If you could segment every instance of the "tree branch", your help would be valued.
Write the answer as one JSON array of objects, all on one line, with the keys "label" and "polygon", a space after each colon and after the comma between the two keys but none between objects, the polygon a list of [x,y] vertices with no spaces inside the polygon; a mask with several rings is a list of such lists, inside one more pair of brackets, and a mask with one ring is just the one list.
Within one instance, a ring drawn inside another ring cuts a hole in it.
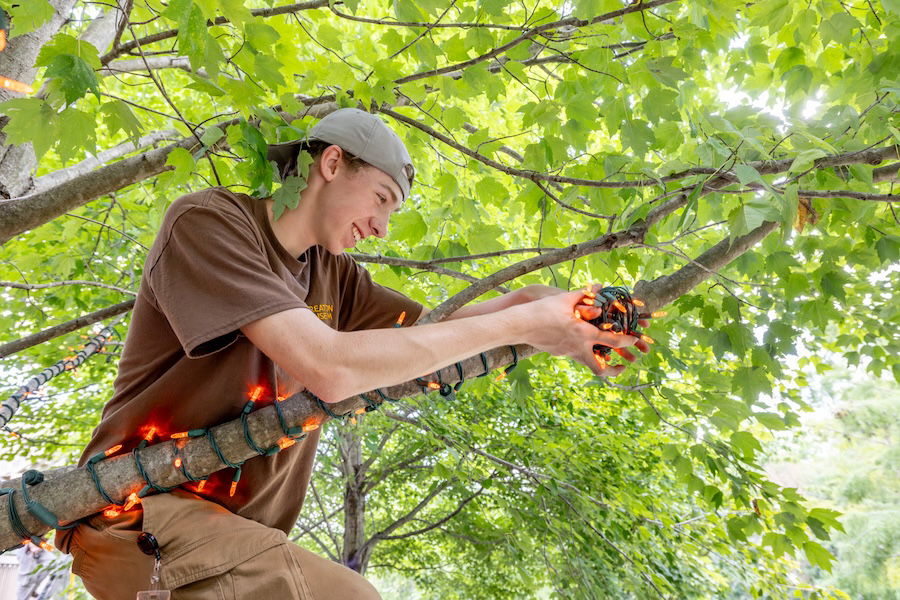
[{"label": "tree branch", "polygon": [[676,1],[677,0],[653,0],[649,2],[641,2],[588,19],[579,19],[572,17],[538,26],[525,31],[509,42],[493,49],[475,58],[434,69],[417,73],[397,79],[393,82],[399,85],[421,79],[454,72],[494,58],[522,43],[536,36],[552,30],[564,27],[569,28],[580,28],[621,17],[627,14],[644,11]]},{"label": "tree branch", "polygon": [[136,301],[132,299],[76,318],[69,321],[49,328],[43,331],[0,345],[0,358],[2,358],[57,337],[118,315],[130,311]]},{"label": "tree branch", "polygon": [[423,534],[440,527],[460,513],[467,504],[483,493],[484,488],[482,484],[477,491],[460,501],[455,509],[439,520],[421,528],[408,532],[402,534],[392,535],[375,534],[372,539],[385,540],[397,540],[412,537]]},{"label": "tree branch", "polygon": [[[101,57],[101,64],[106,65],[117,57],[134,50],[141,46],[178,36],[178,28],[155,33],[120,45]],[[262,17],[269,17],[325,7],[329,5],[329,0],[313,0],[278,7],[262,9],[254,9],[250,11],[253,16]],[[208,27],[225,24],[231,21],[223,16],[207,22]]]},{"label": "tree branch", "polygon": [[133,296],[137,294],[133,291],[113,285],[101,282],[85,280],[68,280],[42,284],[31,284],[18,282],[4,281],[0,281],[0,287],[4,287],[28,290],[34,290],[76,285],[77,286],[91,286],[114,290],[121,293]]},{"label": "tree branch", "polygon": [[164,130],[149,134],[138,139],[136,143],[129,141],[103,151],[80,162],[73,166],[55,171],[35,179],[31,194],[43,192],[81,175],[85,175],[100,166],[115,160],[140,149],[155,145],[160,142],[165,141],[179,140],[183,136],[176,130]]}]

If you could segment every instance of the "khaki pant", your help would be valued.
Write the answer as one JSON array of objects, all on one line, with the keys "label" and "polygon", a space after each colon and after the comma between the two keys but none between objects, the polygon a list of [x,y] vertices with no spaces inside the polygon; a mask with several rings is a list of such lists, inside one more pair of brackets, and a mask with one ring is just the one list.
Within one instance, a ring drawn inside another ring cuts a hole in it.
[{"label": "khaki pant", "polygon": [[148,589],[154,560],[138,550],[136,539],[141,531],[152,533],[160,545],[162,559],[161,582],[163,588],[172,591],[172,600],[341,600],[345,599],[380,600],[380,596],[374,587],[359,574],[343,566],[320,557],[290,542],[283,531],[270,528],[234,514],[222,507],[181,490],[144,498],[143,513],[136,509],[111,520],[98,515],[74,529],[69,548],[74,558],[72,571],[81,577],[88,591],[99,600],[135,600],[137,591]]}]

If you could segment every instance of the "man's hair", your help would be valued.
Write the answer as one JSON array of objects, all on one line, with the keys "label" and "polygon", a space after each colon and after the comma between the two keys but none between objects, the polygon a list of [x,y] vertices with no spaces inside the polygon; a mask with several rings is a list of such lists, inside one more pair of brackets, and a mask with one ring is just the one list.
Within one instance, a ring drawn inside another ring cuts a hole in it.
[{"label": "man's hair", "polygon": [[[297,158],[300,151],[307,151],[315,161],[327,148],[335,144],[316,139],[306,141],[303,145],[298,145],[290,160],[285,166],[281,174],[283,180],[288,176],[297,176]],[[357,171],[365,167],[374,167],[371,164],[342,148],[343,152],[343,160],[349,166],[352,171]],[[411,186],[415,174],[410,166],[405,172]]]}]

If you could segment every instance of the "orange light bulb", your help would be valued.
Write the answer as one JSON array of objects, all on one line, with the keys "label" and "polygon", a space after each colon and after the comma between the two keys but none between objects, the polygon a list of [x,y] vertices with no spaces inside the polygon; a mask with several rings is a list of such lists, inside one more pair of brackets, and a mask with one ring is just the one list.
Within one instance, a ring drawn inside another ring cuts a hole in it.
[{"label": "orange light bulb", "polygon": [[118,444],[108,449],[104,452],[105,456],[107,456],[108,457],[117,452],[122,448],[122,444]]},{"label": "orange light bulb", "polygon": [[278,440],[277,444],[281,450],[283,450],[296,444],[296,440],[292,438],[285,436]]},{"label": "orange light bulb", "polygon": [[123,511],[128,511],[136,505],[141,503],[141,499],[138,497],[137,493],[131,493],[128,497],[126,502],[123,508]]},{"label": "orange light bulb", "polygon": [[180,439],[187,438],[189,434],[185,431],[186,432],[179,432],[171,435],[170,438],[173,439]]},{"label": "orange light bulb", "polygon": [[439,383],[435,382],[428,382],[427,387],[432,390],[439,390],[441,386],[440,385]]},{"label": "orange light bulb", "polygon": [[406,311],[403,311],[399,316],[395,324],[396,328],[397,327],[403,326],[402,325],[405,320],[406,316]]},{"label": "orange light bulb", "polygon": [[117,508],[109,508],[103,511],[103,516],[107,518],[114,518],[118,516],[122,512]]},{"label": "orange light bulb", "polygon": [[613,325],[612,323],[605,323],[601,324],[601,329],[604,330],[608,330],[612,329]]},{"label": "orange light bulb", "polygon": [[603,369],[607,368],[608,364],[606,360],[599,354],[594,354],[594,356],[595,360],[600,368]]},{"label": "orange light bulb", "polygon": [[202,492],[205,487],[207,480],[206,481],[205,479],[200,481],[198,486],[197,489],[198,492]]},{"label": "orange light bulb", "polygon": [[640,337],[640,339],[649,344],[651,344],[655,343],[653,339],[650,337],[646,335],[642,334]]},{"label": "orange light bulb", "polygon": [[592,298],[588,297],[584,297],[581,302],[586,305],[590,306],[594,306],[595,302]]},{"label": "orange light bulb", "polygon": [[627,311],[626,307],[618,300],[613,301],[613,306],[619,310],[621,312],[626,313]]},{"label": "orange light bulb", "polygon": [[183,463],[182,459],[180,457],[176,458],[173,464],[176,469],[180,469],[181,468]]},{"label": "orange light bulb", "polygon": [[636,298],[632,298],[632,302],[635,306],[640,307],[644,307],[646,304],[642,301]]},{"label": "orange light bulb", "polygon": [[303,423],[302,428],[302,432],[309,432],[318,429],[319,425],[319,421],[314,417],[310,417]]},{"label": "orange light bulb", "polygon": [[667,312],[665,311],[655,311],[650,314],[651,318],[659,318],[667,316]]},{"label": "orange light bulb", "polygon": [[249,397],[250,401],[256,403],[261,397],[263,393],[264,389],[262,386],[255,386],[252,390]]},{"label": "orange light bulb", "polygon": [[235,494],[238,483],[239,482],[233,481],[231,484],[229,492],[229,496],[233,497]]},{"label": "orange light bulb", "polygon": [[156,428],[152,426],[144,437],[144,438],[147,442],[151,441],[153,437],[156,433]]},{"label": "orange light bulb", "polygon": [[501,373],[495,377],[494,381],[497,382],[501,381],[506,378],[507,374],[505,371],[501,371]]},{"label": "orange light bulb", "polygon": [[353,412],[358,415],[364,414],[366,412],[366,408],[365,407],[361,407],[357,409]]}]

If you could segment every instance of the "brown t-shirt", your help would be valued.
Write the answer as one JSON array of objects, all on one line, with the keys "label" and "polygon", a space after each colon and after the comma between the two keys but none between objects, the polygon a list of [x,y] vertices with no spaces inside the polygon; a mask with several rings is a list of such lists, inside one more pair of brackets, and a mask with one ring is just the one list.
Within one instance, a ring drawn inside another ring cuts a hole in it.
[{"label": "brown t-shirt", "polygon": [[[80,461],[119,443],[129,452],[154,427],[156,442],[172,433],[211,426],[238,418],[254,386],[266,389],[258,405],[272,402],[276,394],[292,394],[303,389],[302,383],[292,380],[239,331],[245,324],[287,309],[309,308],[327,325],[341,331],[390,327],[404,310],[409,324],[421,313],[421,305],[392,290],[374,283],[368,273],[347,255],[336,256],[317,246],[295,259],[279,244],[267,220],[265,202],[218,187],[178,198],[169,209],[146,262],[115,385],[115,394],[103,410],[102,419]],[[290,532],[300,511],[312,469],[319,433],[318,429],[297,445],[269,457],[256,457],[246,462],[234,497],[228,496],[233,470],[227,468],[210,476],[201,495],[246,518]],[[196,484],[184,486],[196,493]]]}]

